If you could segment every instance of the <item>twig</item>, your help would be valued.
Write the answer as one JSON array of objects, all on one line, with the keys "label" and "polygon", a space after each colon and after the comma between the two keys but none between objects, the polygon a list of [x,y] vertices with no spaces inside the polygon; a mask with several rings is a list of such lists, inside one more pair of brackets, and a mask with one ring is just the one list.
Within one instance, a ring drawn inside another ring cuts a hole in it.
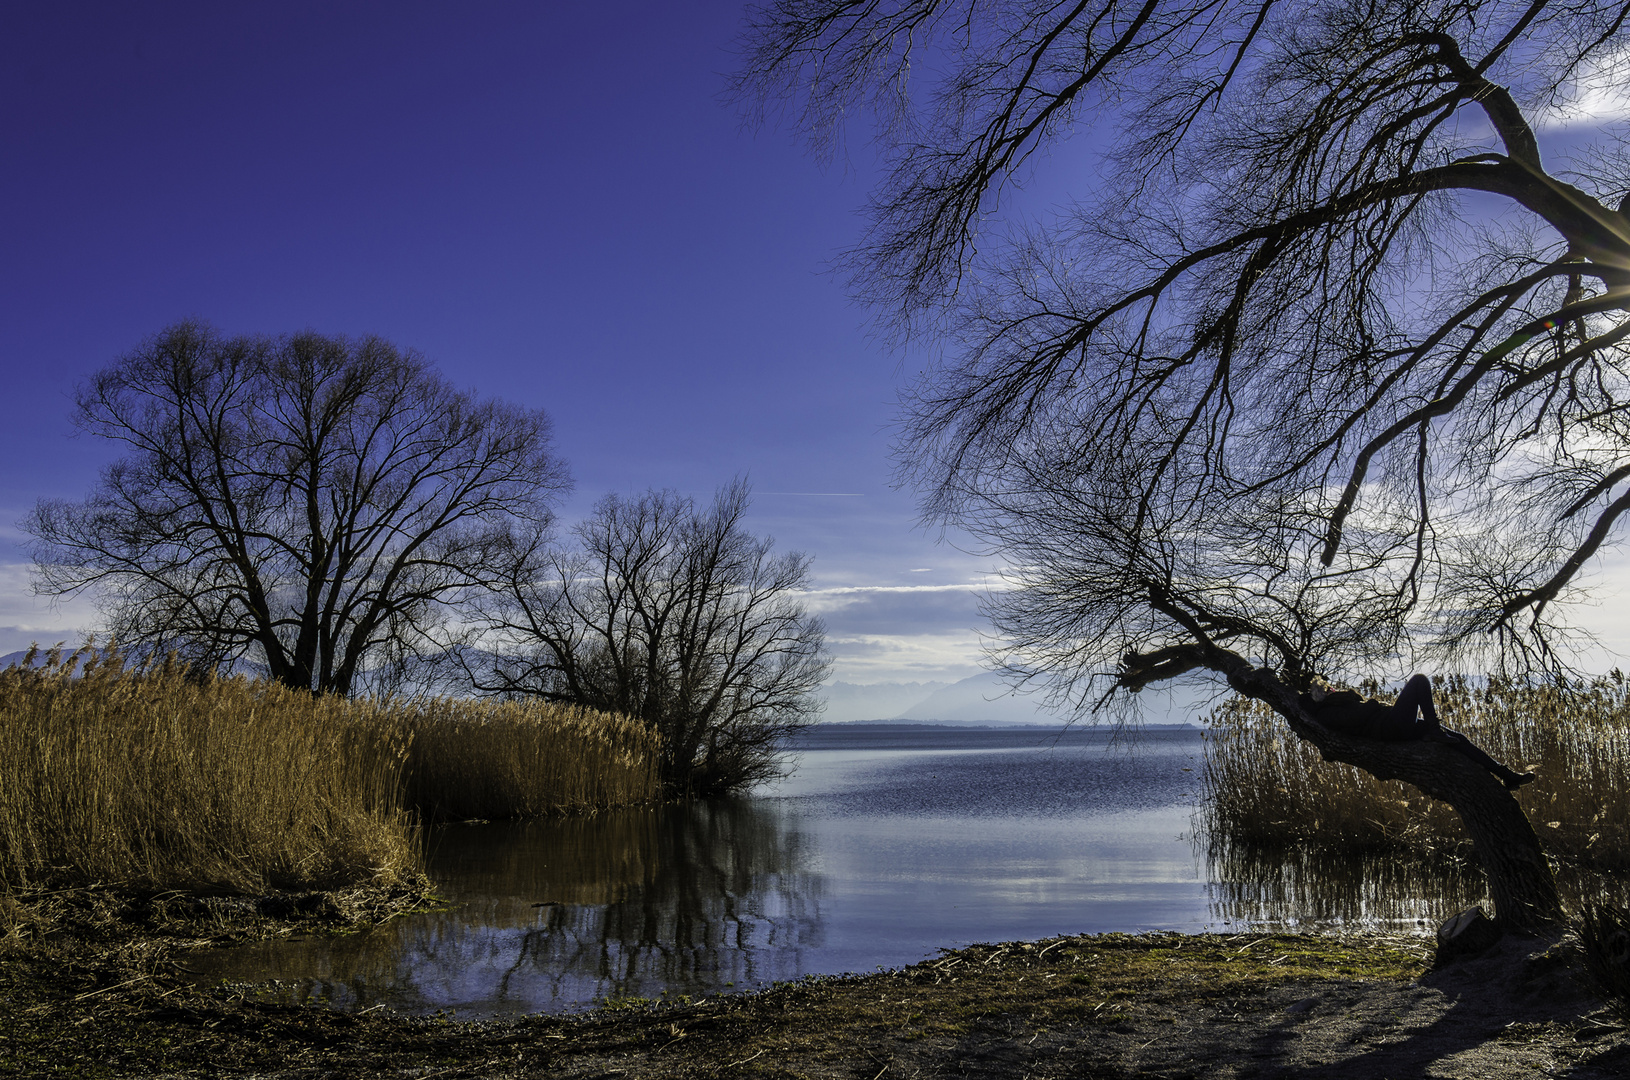
[{"label": "twig", "polygon": [[133,978],[117,984],[81,994],[72,1000],[76,1002],[121,988],[151,978],[149,975],[139,975]]},{"label": "twig", "polygon": [[762,1049],[754,1054],[746,1058],[726,1064],[723,1068],[730,1068],[744,1064],[751,1061],[764,1054],[766,1050]]}]

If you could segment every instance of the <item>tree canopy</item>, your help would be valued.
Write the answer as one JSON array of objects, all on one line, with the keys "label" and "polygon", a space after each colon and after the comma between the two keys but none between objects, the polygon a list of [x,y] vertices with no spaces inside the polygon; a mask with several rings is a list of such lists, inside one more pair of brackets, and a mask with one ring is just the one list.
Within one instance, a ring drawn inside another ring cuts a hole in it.
[{"label": "tree canopy", "polygon": [[243,659],[263,664],[272,679],[299,688],[351,693],[371,663],[437,649],[448,608],[504,576],[509,564],[546,534],[568,475],[552,449],[546,414],[456,391],[419,356],[377,338],[349,339],[307,332],[276,338],[228,335],[191,321],[168,328],[80,386],[75,417],[81,429],[126,447],[85,502],[42,500],[25,524],[34,537],[38,589],[56,596],[93,588],[120,645],[175,652],[207,668]]},{"label": "tree canopy", "polygon": [[747,786],[781,772],[778,756],[788,734],[811,722],[820,708],[814,693],[828,672],[822,621],[806,611],[798,595],[808,584],[810,557],[797,552],[774,554],[772,540],[748,533],[743,521],[750,500],[747,482],[738,480],[720,490],[706,508],[672,491],[652,491],[631,499],[609,494],[574,530],[576,545],[539,549],[534,560],[515,564],[506,587],[485,597],[474,649],[459,653],[477,689],[492,693],[533,695],[637,717],[663,736],[663,781],[673,792],[707,795]]},{"label": "tree canopy", "polygon": [[[908,393],[900,452],[929,518],[969,529],[1010,565],[1011,586],[989,602],[1006,668],[1087,709],[1111,694],[1204,667],[1271,705],[1329,756],[1408,781],[1456,805],[1475,836],[1503,915],[1518,923],[1555,916],[1555,891],[1531,828],[1510,798],[1474,767],[1421,744],[1387,747],[1320,728],[1297,696],[1316,672],[1356,681],[1454,661],[1561,670],[1570,663],[1568,604],[1630,510],[1630,159],[1623,136],[1630,68],[1629,4],[1591,0],[1078,0],[779,0],[753,10],[736,90],[752,109],[781,108],[826,152],[858,110],[875,113],[884,165],[865,237],[847,259],[855,288],[896,332],[940,348]],[[1073,201],[1053,210],[1024,204],[1021,189],[1049,169],[1070,171]],[[1560,125],[1598,98],[1611,105],[1608,130]]]},{"label": "tree canopy", "polygon": [[[1015,667],[1065,678],[1111,675],[1125,654],[1169,650],[1122,685],[1170,671],[1197,631],[1292,673],[1315,667],[1366,674],[1401,657],[1485,651],[1530,662],[1559,663],[1557,610],[1630,507],[1627,357],[1630,223],[1621,211],[1630,183],[1622,141],[1570,134],[1565,170],[1541,158],[1541,132],[1577,98],[1620,88],[1630,67],[1623,3],[1379,2],[1002,2],[787,0],[756,11],[740,91],[784,104],[823,145],[863,101],[881,112],[888,173],[871,206],[871,230],[849,260],[857,289],[902,330],[939,332],[945,358],[912,387],[903,451],[930,515],[968,527],[1010,557],[1017,587],[993,606]],[[1076,204],[1051,213],[1005,214],[1014,187],[1061,158],[1080,172]],[[1093,152],[1065,138],[1086,128]]]}]

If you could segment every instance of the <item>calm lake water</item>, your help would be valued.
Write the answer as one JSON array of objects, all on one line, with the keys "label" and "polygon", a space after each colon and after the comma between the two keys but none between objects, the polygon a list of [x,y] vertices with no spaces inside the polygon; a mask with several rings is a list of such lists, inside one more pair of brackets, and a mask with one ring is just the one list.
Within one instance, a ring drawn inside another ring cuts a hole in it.
[{"label": "calm lake water", "polygon": [[805,733],[793,775],[748,797],[558,821],[440,827],[431,836],[430,873],[452,906],[348,936],[285,940],[196,954],[189,962],[207,981],[268,983],[274,996],[358,1009],[378,1005],[420,1015],[447,1008],[467,1017],[570,1010],[618,997],[730,992],[803,976],[898,967],[968,943],[1085,932],[1348,926],[1420,929],[1478,899],[1481,887],[1451,866],[1429,874],[1379,862],[1245,864],[1209,855],[1194,813],[1201,799],[1203,742],[1197,730],[1146,731],[1128,746],[1100,732],[832,726]]}]

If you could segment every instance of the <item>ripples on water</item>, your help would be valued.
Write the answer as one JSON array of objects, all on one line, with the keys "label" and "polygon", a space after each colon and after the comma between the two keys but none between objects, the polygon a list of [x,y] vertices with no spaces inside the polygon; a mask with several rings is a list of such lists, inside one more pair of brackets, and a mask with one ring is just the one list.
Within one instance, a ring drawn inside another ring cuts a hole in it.
[{"label": "ripples on water", "polygon": [[1266,866],[1208,854],[1191,835],[1203,746],[1197,731],[1152,731],[1126,746],[1090,731],[867,728],[815,728],[803,741],[794,776],[750,797],[557,821],[440,827],[431,834],[430,871],[451,908],[400,919],[360,934],[268,942],[199,954],[190,963],[211,981],[277,981],[277,995],[353,1008],[379,1004],[417,1014],[448,1008],[473,1016],[570,1009],[614,997],[720,993],[812,973],[863,971],[915,962],[943,947],[1072,932],[1332,924],[1413,926],[1475,900],[1477,885],[1455,866],[1411,872],[1393,862],[1324,864],[1303,860]]},{"label": "ripples on water", "polygon": [[[1112,746],[1103,734],[1085,731],[1039,733],[1012,729],[969,732],[934,752],[898,746],[905,739],[885,733],[871,739],[850,739],[842,750],[824,750],[815,741],[801,758],[824,770],[848,772],[834,789],[799,793],[805,778],[796,775],[773,794],[808,801],[815,812],[834,815],[893,816],[955,815],[967,819],[1080,818],[1118,812],[1156,809],[1191,801],[1199,789],[1198,732],[1144,732],[1136,741]],[[842,755],[830,764],[819,760],[822,754]]]}]

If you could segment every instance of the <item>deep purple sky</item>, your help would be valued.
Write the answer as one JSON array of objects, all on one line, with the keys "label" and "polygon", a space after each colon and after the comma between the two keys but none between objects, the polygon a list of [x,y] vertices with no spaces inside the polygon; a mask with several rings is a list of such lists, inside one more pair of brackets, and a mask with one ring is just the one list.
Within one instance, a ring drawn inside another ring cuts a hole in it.
[{"label": "deep purple sky", "polygon": [[820,587],[869,591],[824,594],[840,678],[852,681],[961,677],[977,671],[972,584],[983,564],[914,531],[911,498],[889,489],[888,426],[901,358],[870,339],[865,315],[824,268],[856,234],[869,176],[864,144],[849,162],[822,170],[784,130],[751,130],[721,98],[744,5],[738,0],[682,3],[248,3],[11,5],[0,19],[0,193],[7,223],[0,237],[0,360],[6,376],[0,426],[8,468],[0,484],[0,651],[62,636],[94,617],[85,604],[54,612],[30,596],[17,523],[40,496],[83,497],[110,456],[109,447],[73,433],[67,417],[74,383],[177,319],[197,316],[230,332],[379,334],[427,354],[455,383],[549,410],[577,483],[568,517],[606,493],[664,485],[703,496],[740,471],[755,485],[754,528],[815,556]]},{"label": "deep purple sky", "polygon": [[[975,597],[988,565],[913,529],[912,499],[889,488],[888,427],[896,385],[913,360],[880,347],[826,265],[859,234],[858,208],[873,178],[862,131],[849,159],[824,170],[782,129],[751,130],[722,99],[743,0],[601,3],[104,3],[11,4],[0,13],[0,365],[6,378],[0,413],[0,652],[70,636],[95,617],[84,602],[55,611],[30,595],[19,521],[40,496],[83,497],[110,456],[108,447],[73,435],[68,416],[73,384],[179,318],[200,317],[229,332],[378,334],[426,353],[457,384],[549,410],[578,486],[564,513],[578,516],[603,493],[667,486],[704,497],[736,473],[748,473],[757,491],[752,526],[816,557],[817,604],[828,616],[838,679],[854,682],[961,678],[978,670]],[[1039,207],[1066,197],[1091,171],[1059,150],[1028,197]],[[1630,642],[1630,611],[1612,603],[1607,631]],[[1622,98],[1592,105],[1589,126],[1625,110]],[[1603,572],[1609,585],[1628,578],[1619,563]]]}]

